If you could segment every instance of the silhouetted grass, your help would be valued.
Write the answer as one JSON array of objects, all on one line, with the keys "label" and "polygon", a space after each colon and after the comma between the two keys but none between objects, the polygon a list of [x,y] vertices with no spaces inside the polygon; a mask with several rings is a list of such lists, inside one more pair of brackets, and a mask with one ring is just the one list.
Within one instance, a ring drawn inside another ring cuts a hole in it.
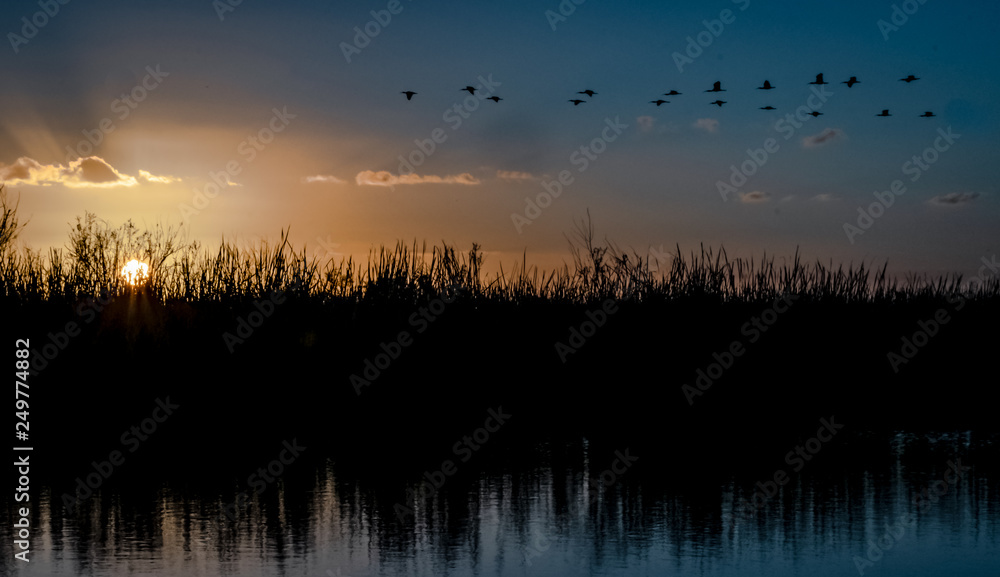
[{"label": "silhouetted grass", "polygon": [[[256,298],[281,290],[321,302],[418,303],[453,287],[462,287],[468,299],[487,302],[542,302],[575,304],[599,302],[610,297],[623,302],[672,301],[685,298],[711,302],[762,302],[790,292],[813,302],[864,303],[895,303],[923,299],[940,299],[959,293],[972,300],[1000,296],[1000,280],[994,277],[969,289],[958,273],[930,279],[909,274],[903,281],[887,275],[887,268],[863,264],[847,266],[802,261],[797,251],[789,263],[776,264],[774,256],[730,259],[724,249],[701,248],[686,255],[678,247],[667,269],[636,252],[628,253],[609,242],[599,246],[589,216],[568,237],[573,265],[545,272],[521,263],[492,275],[483,273],[483,254],[477,243],[465,254],[446,244],[432,247],[402,244],[372,251],[363,267],[350,258],[322,260],[309,256],[305,246],[296,251],[283,229],[279,242],[242,247],[224,238],[216,251],[178,241],[180,230],[161,226],[142,232],[130,221],[116,228],[89,212],[70,227],[67,245],[44,253],[14,244],[23,226],[0,188],[0,291],[17,302],[75,301],[87,295],[141,293],[161,301],[222,302]],[[135,287],[127,284],[119,271],[132,258],[149,264],[149,277]]]},{"label": "silhouetted grass", "polygon": [[[130,223],[115,227],[88,213],[71,225],[66,246],[42,252],[15,245],[22,227],[15,208],[0,194],[0,299],[6,319],[0,330],[7,340],[32,337],[33,398],[41,404],[39,429],[68,456],[90,438],[68,439],[59,431],[84,429],[117,440],[127,420],[148,412],[151,399],[170,395],[185,408],[169,425],[185,432],[163,441],[182,453],[195,438],[239,439],[248,446],[277,432],[331,442],[341,451],[391,446],[400,456],[423,444],[446,443],[471,426],[455,417],[500,405],[517,416],[509,434],[531,438],[550,431],[598,433],[612,439],[645,439],[650,450],[666,439],[682,439],[690,451],[726,446],[734,454],[773,435],[835,413],[858,427],[996,423],[979,370],[996,346],[992,334],[1000,298],[1000,281],[993,277],[970,288],[960,276],[892,278],[884,265],[843,266],[772,257],[730,259],[724,249],[676,250],[668,264],[598,241],[588,218],[567,235],[572,263],[548,272],[520,264],[487,274],[479,245],[463,253],[448,245],[398,244],[373,250],[362,265],[351,258],[322,260],[291,244],[287,229],[277,241],[245,245],[224,239],[216,250],[181,241],[179,230],[161,226],[142,232]],[[893,367],[885,356],[943,310],[952,317],[903,367]],[[736,342],[746,348],[692,405],[682,391]],[[745,328],[786,292],[800,298],[754,339]],[[374,377],[365,376],[370,362],[406,331],[411,343]],[[424,327],[412,319],[438,296],[457,287],[461,295]],[[290,296],[246,335],[246,322],[264,298],[279,290]],[[582,344],[572,338],[608,297],[618,306]],[[126,285],[119,271],[133,257],[150,265],[149,276],[136,286]],[[94,425],[91,416],[109,405],[127,416]],[[99,295],[111,296],[98,310],[88,298]],[[556,344],[571,344],[575,352],[565,358]],[[98,389],[77,385],[89,379],[102,382]],[[372,381],[358,394],[356,377]],[[70,322],[77,324],[79,336],[67,337]],[[754,430],[753,436],[732,436],[733,430]]]}]

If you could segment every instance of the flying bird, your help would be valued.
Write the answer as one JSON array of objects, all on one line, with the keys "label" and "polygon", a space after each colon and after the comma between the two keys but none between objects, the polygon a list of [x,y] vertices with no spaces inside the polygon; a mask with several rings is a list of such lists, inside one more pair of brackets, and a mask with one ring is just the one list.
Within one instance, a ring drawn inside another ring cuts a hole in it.
[{"label": "flying bird", "polygon": [[588,97],[592,97],[593,95],[598,94],[594,91],[589,89],[583,91],[579,91],[578,94],[586,94]]},{"label": "flying bird", "polygon": [[574,103],[575,106],[577,106],[582,103],[583,103],[587,102],[584,100],[576,99],[572,99],[567,101]]},{"label": "flying bird", "polygon": [[927,111],[923,114],[919,116],[922,117],[928,118],[932,117],[936,117],[934,113],[930,111]]},{"label": "flying bird", "polygon": [[775,110],[776,108],[772,106],[768,105],[769,106],[761,107],[760,108],[760,109],[765,110]]},{"label": "flying bird", "polygon": [[850,89],[854,84],[860,83],[860,81],[854,76],[853,76],[847,81],[841,82],[847,84]]},{"label": "flying bird", "polygon": [[721,108],[723,104],[727,103],[726,102],[726,101],[717,100],[710,103],[718,106]]},{"label": "flying bird", "polygon": [[810,82],[809,84],[814,85],[823,85],[828,84],[828,83],[824,81],[823,74],[824,73],[821,73],[816,75],[816,79],[814,82]]},{"label": "flying bird", "polygon": [[471,86],[467,86],[459,90],[466,91],[467,91],[474,96],[476,88]]},{"label": "flying bird", "polygon": [[903,81],[908,83],[912,83],[910,82],[921,79],[911,74],[907,76],[907,77],[899,79],[899,81]]},{"label": "flying bird", "polygon": [[659,100],[651,101],[649,102],[656,104],[659,108],[659,106],[664,103],[668,103],[670,102],[662,99],[657,99]]},{"label": "flying bird", "polygon": [[888,109],[884,109],[880,114],[875,115],[875,116],[880,117],[887,117],[891,116]]},{"label": "flying bird", "polygon": [[487,99],[492,100],[496,103],[498,103],[503,98],[496,96],[492,96],[487,98]]},{"label": "flying bird", "polygon": [[683,94],[675,90],[671,90],[670,92],[662,94],[664,95],[671,96],[679,95]]},{"label": "flying bird", "polygon": [[766,90],[770,90],[775,88],[776,87],[772,86],[768,80],[765,80],[762,86],[757,88],[757,89]]},{"label": "flying bird", "polygon": [[819,116],[823,114],[823,113],[817,111],[813,111],[809,113],[808,114],[813,116],[814,118]]},{"label": "flying bird", "polygon": [[413,95],[417,94],[416,92],[410,91],[404,91],[400,93],[407,95],[406,96],[407,98],[407,100],[411,100]]},{"label": "flying bird", "polygon": [[721,81],[717,81],[713,83],[713,88],[709,90],[704,91],[707,92],[717,92],[724,91],[726,90],[721,88]]}]

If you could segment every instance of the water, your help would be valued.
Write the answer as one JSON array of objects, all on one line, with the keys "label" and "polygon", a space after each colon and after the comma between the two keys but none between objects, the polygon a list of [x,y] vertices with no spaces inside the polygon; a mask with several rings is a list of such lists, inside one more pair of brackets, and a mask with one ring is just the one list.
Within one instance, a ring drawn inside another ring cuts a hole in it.
[{"label": "water", "polygon": [[[0,562],[1,574],[24,576],[360,576],[391,575],[518,576],[637,575],[746,576],[953,575],[994,577],[1000,573],[1000,504],[997,493],[996,447],[992,439],[966,432],[932,436],[907,434],[835,440],[796,470],[784,458],[786,446],[752,466],[714,462],[712,452],[678,461],[671,447],[639,449],[578,439],[485,446],[466,461],[429,447],[417,468],[340,460],[332,449],[310,448],[315,459],[294,461],[259,493],[243,479],[200,470],[197,475],[111,477],[72,514],[59,501],[67,483],[53,483],[40,489],[29,564],[13,560],[8,552]],[[752,497],[757,480],[764,486],[778,468],[789,476],[776,495]],[[418,496],[415,490],[427,473],[434,478],[444,455],[456,465],[435,478],[441,486]],[[228,517],[222,511],[242,490],[251,496]],[[914,503],[914,496],[926,489],[942,495]],[[7,523],[0,531],[4,544],[12,542]]]}]

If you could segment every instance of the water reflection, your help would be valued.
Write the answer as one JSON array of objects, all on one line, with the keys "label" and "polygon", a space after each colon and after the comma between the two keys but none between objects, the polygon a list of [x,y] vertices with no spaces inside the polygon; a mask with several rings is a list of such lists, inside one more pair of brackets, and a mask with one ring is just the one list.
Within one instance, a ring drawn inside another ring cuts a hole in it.
[{"label": "water reflection", "polygon": [[[1,560],[2,574],[28,575],[347,576],[382,575],[830,575],[869,574],[892,575],[934,574],[995,575],[999,541],[994,444],[965,433],[931,438],[897,434],[869,459],[833,461],[804,470],[750,512],[743,503],[752,501],[760,477],[736,472],[714,477],[664,455],[642,454],[633,469],[614,466],[622,448],[591,446],[588,442],[536,444],[530,451],[505,460],[496,455],[447,479],[440,488],[420,494],[422,470],[387,479],[327,460],[296,475],[289,473],[228,518],[224,508],[241,489],[162,482],[108,485],[71,513],[63,509],[58,495],[43,489],[34,528],[31,564]],[[614,478],[600,475],[614,467],[620,471]],[[3,541],[10,543],[9,528],[3,527]]]}]

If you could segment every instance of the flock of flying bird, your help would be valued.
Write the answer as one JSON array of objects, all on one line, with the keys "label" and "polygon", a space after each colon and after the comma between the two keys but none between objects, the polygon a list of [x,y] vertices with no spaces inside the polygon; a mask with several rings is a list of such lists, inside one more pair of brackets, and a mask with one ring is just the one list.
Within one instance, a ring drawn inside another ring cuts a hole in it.
[{"label": "flock of flying bird", "polygon": [[[577,106],[585,103],[598,93],[593,90],[588,89],[576,93],[588,96],[588,100],[577,98],[567,100]],[[824,80],[824,73],[816,74],[816,80],[807,84],[811,85],[825,85],[830,84]],[[712,88],[704,91],[712,93],[725,92],[720,81],[715,81]],[[861,82],[856,76],[851,76],[848,80],[841,82],[850,88]],[[762,85],[756,88],[759,90],[771,90],[777,88],[765,79]],[[911,74],[898,80],[908,84],[921,79]],[[658,106],[671,102],[660,98],[649,102]],[[460,89],[474,95],[477,89],[471,85]],[[406,95],[408,101],[418,92],[410,91],[402,91],[401,93]],[[715,105],[721,107],[728,102],[718,99],[708,104]],[[662,96],[677,96],[683,94],[675,90],[671,90]],[[892,116],[888,109],[884,109],[877,117],[887,117]],[[927,118],[936,116],[933,112],[927,111],[919,117]],[[499,103],[503,98],[496,96],[491,96],[486,99]],[[807,114],[817,117],[823,114],[815,110]],[[768,105],[759,108],[763,110],[777,110],[772,106]]]}]

